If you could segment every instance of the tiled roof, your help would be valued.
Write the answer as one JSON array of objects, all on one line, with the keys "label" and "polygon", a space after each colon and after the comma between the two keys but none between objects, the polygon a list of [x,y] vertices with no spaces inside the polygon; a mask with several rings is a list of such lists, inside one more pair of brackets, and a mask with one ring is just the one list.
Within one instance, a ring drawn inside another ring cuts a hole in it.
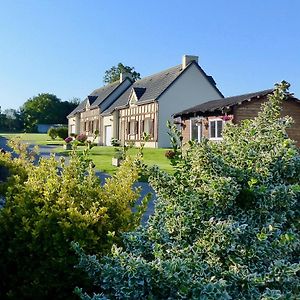
[{"label": "tiled roof", "polygon": [[80,112],[84,110],[88,100],[91,106],[91,108],[95,108],[101,104],[121,83],[118,81],[112,83],[95,90],[83,101],[67,116],[71,117]]},{"label": "tiled roof", "polygon": [[267,89],[269,90],[265,90],[257,92],[251,93],[235,96],[213,100],[206,102],[196,106],[192,107],[180,112],[175,114],[174,117],[176,117],[197,113],[207,113],[216,111],[220,111],[225,108],[228,108],[235,105],[240,104],[245,101],[250,101],[256,98],[259,98],[267,95],[273,92],[273,89]]},{"label": "tiled roof", "polygon": [[93,96],[97,96],[97,98],[95,102],[91,105],[91,109],[93,107],[99,106],[114,90],[121,84],[119,81],[116,81],[112,83],[104,86],[104,87],[95,90],[89,95]]},{"label": "tiled roof", "polygon": [[68,118],[72,117],[77,113],[82,112],[85,108],[88,100],[87,98],[81,102],[67,117]]},{"label": "tiled roof", "polygon": [[138,103],[144,102],[152,100],[156,100],[179,75],[182,71],[182,64],[177,66],[173,67],[164,71],[148,76],[136,81],[103,113],[108,114],[112,112],[115,108],[125,106],[128,104],[128,101],[133,89],[138,90],[143,92],[139,99],[138,98]]}]

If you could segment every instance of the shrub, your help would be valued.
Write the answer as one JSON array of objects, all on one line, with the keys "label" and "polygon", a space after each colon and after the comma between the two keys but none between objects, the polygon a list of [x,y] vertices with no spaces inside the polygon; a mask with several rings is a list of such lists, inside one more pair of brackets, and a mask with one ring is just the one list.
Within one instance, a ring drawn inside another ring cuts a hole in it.
[{"label": "shrub", "polygon": [[155,212],[145,228],[140,228],[124,235],[124,248],[113,247],[111,255],[99,260],[87,255],[76,245],[76,249],[80,255],[80,266],[86,270],[97,287],[94,296],[90,297],[80,289],[76,290],[82,299],[262,299],[297,299],[300,294],[300,270],[299,255],[300,243],[299,224],[300,212],[299,208],[300,190],[300,154],[293,141],[287,138],[286,129],[293,121],[288,117],[280,118],[280,107],[286,96],[288,85],[284,82],[277,86],[257,118],[243,122],[239,125],[226,124],[222,143],[214,143],[206,140],[198,144],[191,142],[189,149],[183,153],[177,144],[173,144],[176,154],[174,163],[175,171],[174,175],[169,175],[156,168],[151,169],[149,180],[158,195]]},{"label": "shrub", "polygon": [[102,187],[92,168],[92,163],[88,160],[86,150],[83,156],[77,156],[74,150],[68,164],[57,161],[53,156],[49,159],[41,159],[37,165],[33,163],[34,153],[28,153],[22,144],[15,143],[15,148],[20,147],[20,157],[12,159],[10,154],[0,154],[0,166],[5,166],[9,171],[8,181],[0,184],[0,196],[6,198],[4,208],[0,208],[0,299],[77,299],[73,292],[76,285],[81,284],[86,285],[87,279],[81,270],[74,268],[77,258],[70,246],[71,240],[79,243],[87,253],[97,253],[98,258],[108,252],[114,242],[120,245],[120,236],[123,231],[131,230],[139,224],[144,206],[140,206],[133,214],[132,209],[139,195],[139,189],[133,189],[132,185],[138,177],[139,170],[130,159],[126,160],[115,176],[107,180]]},{"label": "shrub", "polygon": [[52,140],[55,140],[56,139],[58,135],[57,130],[57,128],[52,127],[51,126],[48,130],[47,134],[51,137]]},{"label": "shrub", "polygon": [[111,145],[115,147],[119,147],[121,144],[122,143],[118,140],[119,139],[113,138],[111,140]]},{"label": "shrub", "polygon": [[165,153],[165,157],[169,159],[173,159],[175,157],[176,153],[175,151],[171,150],[167,150]]},{"label": "shrub", "polygon": [[70,137],[65,138],[64,140],[67,144],[73,141],[73,138],[69,136]]},{"label": "shrub", "polygon": [[68,128],[66,127],[58,127],[57,129],[56,127],[57,135],[57,136],[64,140],[65,139],[68,137]]},{"label": "shrub", "polygon": [[87,138],[86,134],[82,133],[78,135],[77,134],[76,140],[82,143],[84,143],[87,139]]}]

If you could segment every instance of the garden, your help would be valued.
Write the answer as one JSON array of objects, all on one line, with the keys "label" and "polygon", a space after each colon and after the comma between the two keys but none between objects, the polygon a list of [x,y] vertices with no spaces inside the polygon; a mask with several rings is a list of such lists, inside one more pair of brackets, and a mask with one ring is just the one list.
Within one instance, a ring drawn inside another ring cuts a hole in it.
[{"label": "garden", "polygon": [[[56,153],[60,155],[69,156],[72,151],[62,148],[66,143],[63,138],[57,137],[53,139],[47,134],[25,133],[0,133],[0,136],[4,137],[8,139],[19,138],[23,142],[32,145],[43,146],[52,146],[48,148],[51,153]],[[112,165],[112,159],[116,154],[116,147],[108,146],[93,146],[89,152],[90,157],[93,161],[96,169],[102,172],[107,173],[111,175],[117,171],[117,167]],[[149,165],[157,165],[163,170],[167,172],[172,172],[172,167],[169,162],[169,159],[165,155],[168,149],[163,149],[145,148],[143,154],[144,152],[144,162]],[[136,155],[140,150],[134,146],[127,150],[129,155]],[[82,153],[85,148],[84,144],[77,146],[77,152]]]},{"label": "garden", "polygon": [[[243,121],[240,125],[229,124],[225,127],[222,142],[216,143],[205,140],[200,143],[190,142],[183,151],[180,144],[181,137],[175,125],[169,127],[173,149],[169,157],[173,172],[167,172],[156,165],[146,163],[146,148],[128,152],[124,161],[113,176],[101,186],[95,173],[89,152],[98,147],[79,152],[74,150],[70,152],[70,160],[67,165],[63,157],[59,160],[41,158],[38,164],[34,164],[35,152],[26,150],[26,145],[12,139],[11,145],[21,156],[13,158],[8,153],[0,155],[0,164],[9,171],[8,178],[0,183],[0,195],[5,198],[5,205],[0,211],[0,299],[79,299],[87,300],[122,299],[281,299],[299,299],[300,291],[300,153],[294,142],[285,133],[293,121],[290,117],[280,117],[281,105],[287,95],[289,83],[283,82],[276,85],[274,91],[255,119]],[[155,211],[146,225],[141,226],[140,221],[149,200],[149,195],[138,205],[139,190],[133,187],[141,174],[147,177],[157,196]]]}]

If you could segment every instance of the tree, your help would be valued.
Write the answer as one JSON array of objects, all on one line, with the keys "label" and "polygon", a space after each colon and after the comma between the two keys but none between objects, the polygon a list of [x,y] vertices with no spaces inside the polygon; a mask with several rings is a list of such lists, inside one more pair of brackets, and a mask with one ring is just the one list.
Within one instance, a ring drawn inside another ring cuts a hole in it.
[{"label": "tree", "polygon": [[7,109],[2,112],[1,111],[1,106],[0,109],[0,132],[18,132],[23,130],[23,121],[20,112],[14,109]]},{"label": "tree", "polygon": [[124,248],[113,247],[111,255],[99,260],[85,254],[77,247],[81,257],[80,264],[88,273],[101,291],[90,297],[78,288],[77,293],[84,299],[259,299],[263,300],[288,299],[298,299],[300,292],[300,252],[300,229],[299,225],[300,213],[300,154],[294,142],[287,137],[286,130],[293,122],[290,117],[281,118],[280,113],[282,101],[286,99],[288,84],[284,82],[277,86],[255,120],[247,120],[238,125],[230,124],[226,126],[222,142],[216,143],[206,140],[198,144],[191,142],[190,147],[183,153],[177,142],[176,126],[172,128],[175,154],[172,159],[176,172],[171,176],[154,167],[151,171],[149,181],[156,191],[158,196],[155,212],[145,228],[140,228],[124,236]]},{"label": "tree", "polygon": [[111,69],[105,71],[105,74],[103,80],[106,84],[114,82],[119,80],[120,78],[120,74],[123,73],[129,73],[134,81],[141,78],[140,75],[140,73],[136,72],[134,67],[125,66],[121,63],[120,63],[116,66],[114,66],[110,68]]},{"label": "tree", "polygon": [[42,93],[27,100],[21,108],[21,112],[23,116],[26,130],[31,132],[36,130],[37,124],[66,124],[67,120],[66,118],[69,113],[76,107],[78,102],[74,102],[62,101],[56,96],[52,94],[46,93]]}]

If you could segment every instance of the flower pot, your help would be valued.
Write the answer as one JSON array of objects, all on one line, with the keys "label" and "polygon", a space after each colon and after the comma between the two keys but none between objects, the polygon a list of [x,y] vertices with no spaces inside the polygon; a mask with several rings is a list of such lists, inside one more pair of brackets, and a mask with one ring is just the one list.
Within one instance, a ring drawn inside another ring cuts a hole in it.
[{"label": "flower pot", "polygon": [[120,158],[112,158],[112,165],[115,166],[119,167],[122,161],[122,159]]},{"label": "flower pot", "polygon": [[69,144],[64,144],[63,147],[63,149],[67,150],[71,150],[72,149],[72,145],[68,143]]}]

